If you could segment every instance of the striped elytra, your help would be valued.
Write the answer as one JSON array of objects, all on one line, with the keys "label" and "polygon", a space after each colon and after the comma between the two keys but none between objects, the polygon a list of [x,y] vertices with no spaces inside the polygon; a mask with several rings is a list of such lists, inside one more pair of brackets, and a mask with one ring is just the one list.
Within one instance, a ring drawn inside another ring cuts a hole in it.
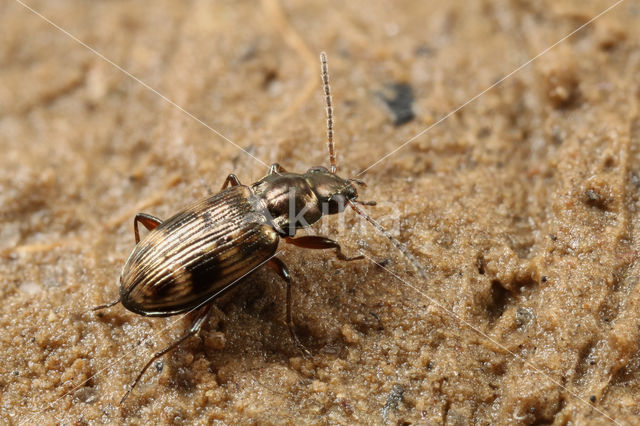
[{"label": "striped elytra", "polygon": [[238,185],[226,189],[218,194],[195,203],[163,222],[145,236],[136,246],[126,262],[121,274],[121,301],[126,308],[141,315],[154,316],[166,316],[188,311],[208,300],[215,298],[235,284],[240,277],[266,260],[276,252],[279,238],[274,229],[263,221],[257,220],[255,214],[247,221],[248,216],[255,212],[250,202],[251,190],[248,186]]}]

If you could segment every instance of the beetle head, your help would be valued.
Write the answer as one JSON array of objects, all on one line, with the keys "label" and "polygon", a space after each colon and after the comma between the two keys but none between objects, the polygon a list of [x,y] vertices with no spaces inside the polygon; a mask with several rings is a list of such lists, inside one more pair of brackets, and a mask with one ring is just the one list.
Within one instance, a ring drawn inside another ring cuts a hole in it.
[{"label": "beetle head", "polygon": [[321,166],[317,166],[309,169],[303,176],[317,197],[322,207],[323,214],[334,214],[343,212],[349,201],[353,202],[357,200],[358,195],[357,191],[353,184],[354,183],[364,186],[364,182],[357,179],[344,179],[335,174],[330,172],[327,168]]}]

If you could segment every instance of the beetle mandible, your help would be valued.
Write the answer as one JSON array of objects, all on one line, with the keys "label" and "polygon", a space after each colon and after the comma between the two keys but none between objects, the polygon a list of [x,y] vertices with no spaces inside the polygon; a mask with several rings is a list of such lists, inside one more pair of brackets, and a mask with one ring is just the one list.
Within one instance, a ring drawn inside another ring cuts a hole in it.
[{"label": "beetle mandible", "polygon": [[[197,335],[209,317],[213,301],[242,281],[243,277],[264,264],[273,268],[286,283],[286,323],[292,338],[301,350],[308,354],[296,336],[291,314],[291,278],[285,264],[275,256],[280,239],[296,246],[312,249],[334,249],[338,258],[345,261],[361,259],[365,256],[346,257],[337,241],[321,236],[305,236],[294,238],[297,229],[307,227],[325,216],[343,212],[347,205],[364,218],[383,234],[400,250],[421,276],[425,275],[419,263],[398,240],[364,212],[358,205],[375,205],[375,203],[360,201],[354,184],[365,185],[360,179],[344,179],[337,175],[333,138],[333,111],[326,55],[323,51],[320,56],[323,86],[327,116],[327,139],[330,161],[330,170],[321,166],[313,167],[303,174],[288,172],[277,163],[271,165],[266,176],[249,186],[243,185],[234,174],[229,174],[219,193],[196,202],[165,221],[144,213],[138,213],[134,219],[134,232],[136,244],[123,267],[120,277],[120,292],[118,300],[92,309],[99,310],[121,303],[127,309],[140,315],[161,317],[194,311],[193,322],[185,335],[154,355],[141,370],[120,401],[124,401],[153,362],[193,335]],[[138,228],[140,223],[151,231],[141,239]]]}]

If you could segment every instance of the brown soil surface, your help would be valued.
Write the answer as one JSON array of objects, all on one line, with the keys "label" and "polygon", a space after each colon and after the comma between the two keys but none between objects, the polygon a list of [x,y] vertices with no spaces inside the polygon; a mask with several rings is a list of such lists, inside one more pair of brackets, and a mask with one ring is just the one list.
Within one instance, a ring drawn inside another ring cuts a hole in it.
[{"label": "brown soil surface", "polygon": [[[158,92],[150,90],[15,1],[0,4],[0,419],[7,424],[192,423],[256,423],[581,424],[632,423],[640,413],[640,218],[638,214],[640,182],[640,7],[627,0],[434,127],[434,123],[610,6],[614,1],[470,2],[312,2],[28,1],[41,14]],[[265,175],[266,167],[202,124],[207,124],[266,164],[277,161],[292,172],[327,162],[318,52],[328,52],[335,108],[338,163],[342,175],[353,176],[416,135],[420,136],[366,172],[361,198],[380,202],[368,209],[424,264],[429,277],[422,281],[392,245],[350,211],[308,231],[338,238],[348,255],[362,251],[372,259],[345,263],[328,251],[311,251],[280,244],[294,280],[294,318],[301,339],[313,354],[302,358],[284,326],[284,285],[273,271],[262,268],[221,301],[200,338],[192,338],[151,368],[123,406],[117,403],[148,357],[180,336],[189,325],[185,318],[145,318],[117,306],[98,314],[89,309],[117,298],[119,272],[134,244],[132,219],[141,210],[165,219],[221,184],[231,171],[247,184]]]}]

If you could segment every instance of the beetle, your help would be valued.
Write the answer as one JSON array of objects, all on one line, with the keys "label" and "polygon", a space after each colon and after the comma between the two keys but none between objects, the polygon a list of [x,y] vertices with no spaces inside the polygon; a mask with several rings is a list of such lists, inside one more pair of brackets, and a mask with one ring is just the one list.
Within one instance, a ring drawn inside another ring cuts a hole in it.
[{"label": "beetle", "polygon": [[[351,178],[345,179],[337,175],[333,136],[333,111],[326,54],[322,52],[320,56],[322,81],[327,113],[327,134],[330,169],[318,165],[301,174],[288,172],[277,163],[271,165],[266,176],[249,186],[242,184],[235,174],[228,175],[219,193],[196,202],[165,221],[145,213],[138,213],[134,219],[135,246],[125,263],[121,273],[119,299],[111,303],[95,307],[94,311],[110,307],[120,303],[128,310],[144,316],[162,317],[193,311],[194,315],[191,326],[183,336],[152,356],[129,387],[119,403],[123,403],[152,363],[190,337],[198,334],[210,315],[213,301],[242,282],[242,278],[263,265],[273,268],[286,283],[286,323],[293,341],[305,354],[309,355],[295,334],[291,311],[291,278],[285,263],[275,256],[280,239],[296,246],[312,249],[334,249],[338,258],[345,261],[364,259],[363,255],[350,257],[344,254],[338,242],[322,236],[305,236],[294,238],[297,229],[308,227],[325,216],[342,213],[348,205],[389,239],[411,263],[421,276],[425,276],[419,263],[400,242],[362,210],[357,204],[375,206],[375,202],[361,202],[354,184],[365,185],[361,180]],[[139,224],[150,230],[145,237],[140,239]]]}]

